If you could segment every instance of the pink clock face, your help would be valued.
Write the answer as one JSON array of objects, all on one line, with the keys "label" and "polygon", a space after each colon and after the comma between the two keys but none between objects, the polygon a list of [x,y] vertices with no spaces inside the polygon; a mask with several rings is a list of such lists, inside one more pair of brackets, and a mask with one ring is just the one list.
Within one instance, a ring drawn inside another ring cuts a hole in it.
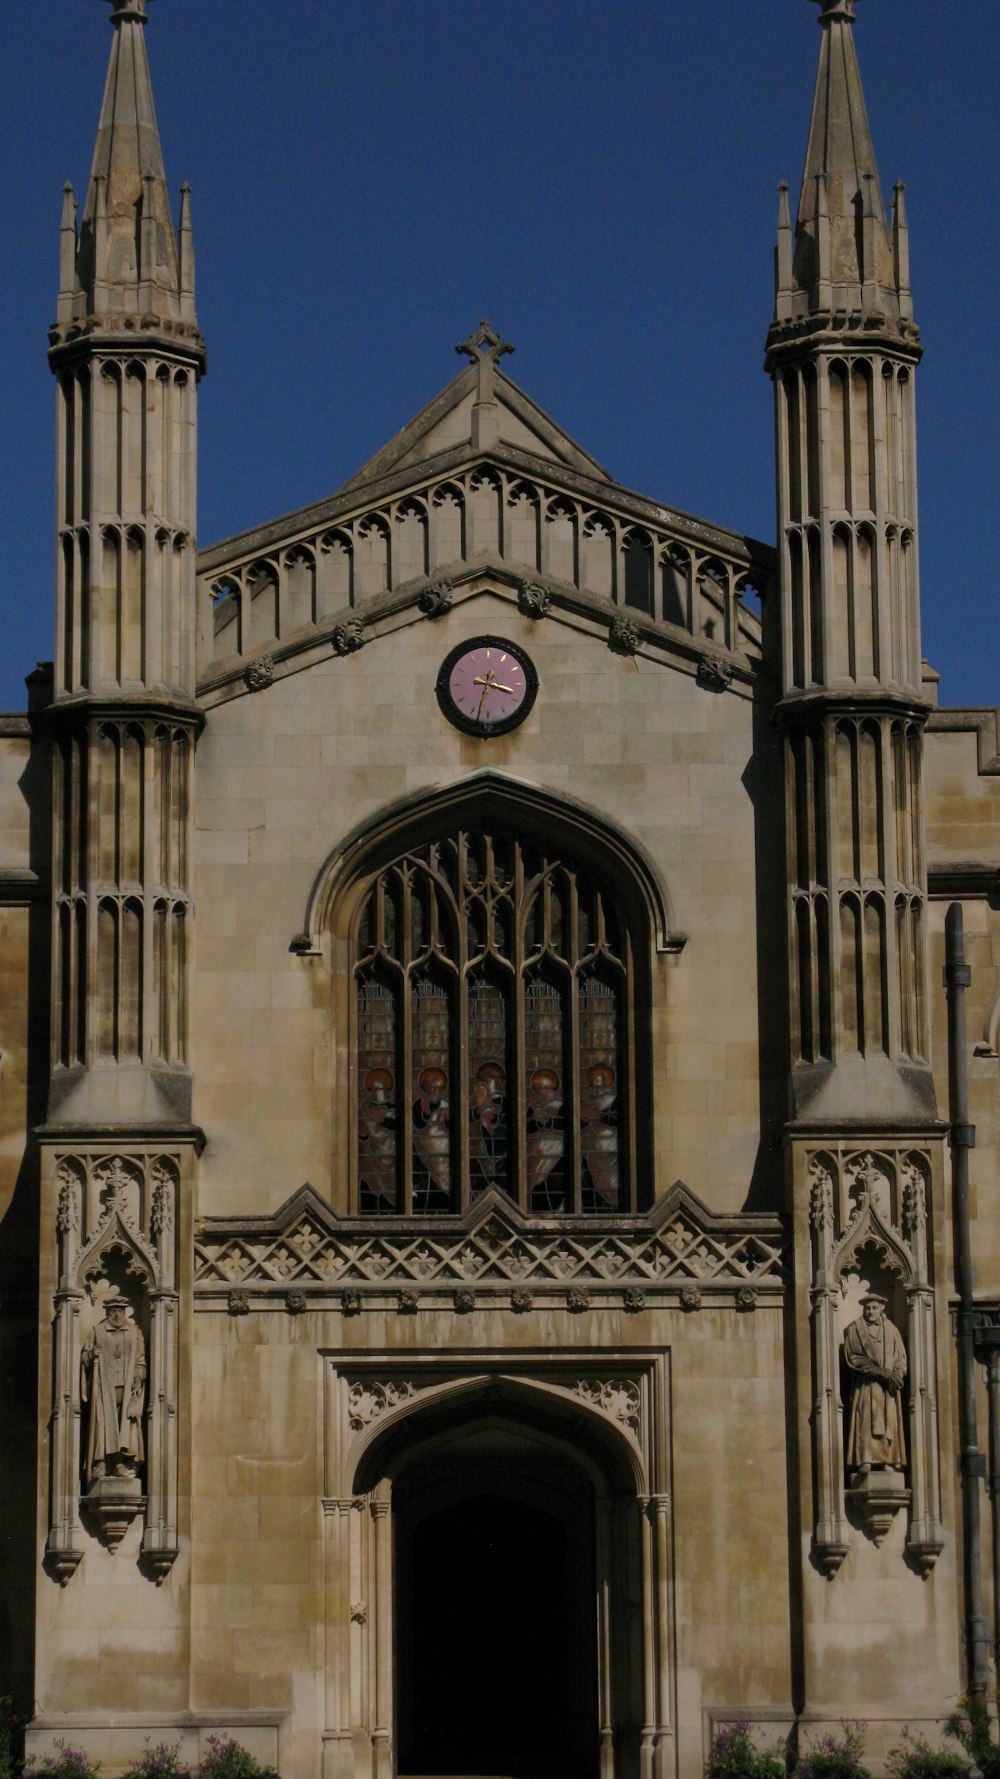
[{"label": "pink clock face", "polygon": [[528,684],[523,666],[512,652],[497,646],[481,644],[470,648],[460,656],[450,670],[448,689],[454,706],[470,724],[492,725],[510,720],[517,713],[527,694]]}]

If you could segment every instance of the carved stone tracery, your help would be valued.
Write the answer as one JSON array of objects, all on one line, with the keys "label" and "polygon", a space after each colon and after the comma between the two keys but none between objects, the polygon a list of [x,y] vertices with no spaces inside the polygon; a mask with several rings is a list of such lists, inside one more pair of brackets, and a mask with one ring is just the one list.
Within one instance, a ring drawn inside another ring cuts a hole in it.
[{"label": "carved stone tracery", "polygon": [[195,1237],[195,1280],[199,1294],[224,1295],[235,1288],[267,1293],[268,1288],[337,1289],[362,1303],[358,1287],[395,1292],[409,1285],[449,1295],[464,1287],[524,1288],[563,1299],[568,1286],[623,1287],[635,1292],[657,1288],[677,1295],[688,1285],[733,1296],[742,1289],[780,1295],[784,1277],[784,1240],[780,1220],[768,1216],[714,1218],[679,1186],[648,1216],[599,1220],[564,1218],[557,1223],[521,1219],[512,1205],[478,1201],[465,1218],[401,1219],[376,1227],[369,1218],[338,1219],[305,1188],[272,1218],[242,1221],[204,1220]]}]

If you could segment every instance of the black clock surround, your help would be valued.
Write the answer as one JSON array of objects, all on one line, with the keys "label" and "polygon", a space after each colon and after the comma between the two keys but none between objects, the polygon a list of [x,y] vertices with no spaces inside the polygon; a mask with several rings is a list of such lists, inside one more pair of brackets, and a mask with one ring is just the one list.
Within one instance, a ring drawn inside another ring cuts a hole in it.
[{"label": "black clock surround", "polygon": [[[454,647],[443,660],[437,677],[435,689],[439,705],[446,719],[463,732],[481,738],[491,738],[511,732],[525,720],[533,707],[538,692],[538,675],[530,658],[520,646],[503,637],[490,634],[469,638]],[[508,714],[493,718],[480,717],[461,707],[454,696],[452,682],[456,667],[466,658],[486,649],[499,651],[503,658],[513,658],[523,675],[524,691],[516,707]]]}]

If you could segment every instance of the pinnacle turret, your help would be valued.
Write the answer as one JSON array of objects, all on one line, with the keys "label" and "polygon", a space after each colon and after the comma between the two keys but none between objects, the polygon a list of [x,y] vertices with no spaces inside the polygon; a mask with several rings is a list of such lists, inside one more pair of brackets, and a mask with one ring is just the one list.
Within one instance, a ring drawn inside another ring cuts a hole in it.
[{"label": "pinnacle turret", "polygon": [[[898,209],[890,235],[854,42],[855,0],[811,0],[820,5],[821,48],[792,252],[779,252],[775,319],[778,325],[834,315],[841,325],[850,325],[851,317],[879,317],[891,326],[903,321],[903,331],[913,333],[908,288],[901,287]],[[778,236],[787,225],[783,197]]]},{"label": "pinnacle turret", "polygon": [[194,332],[193,264],[188,207],[184,204],[184,252],[179,253],[169,201],[145,44],[146,0],[111,0],[114,34],[89,183],[73,262],[67,229],[73,210],[71,191],[64,202],[59,324],[98,319],[113,328],[129,317],[128,326],[183,322]]}]

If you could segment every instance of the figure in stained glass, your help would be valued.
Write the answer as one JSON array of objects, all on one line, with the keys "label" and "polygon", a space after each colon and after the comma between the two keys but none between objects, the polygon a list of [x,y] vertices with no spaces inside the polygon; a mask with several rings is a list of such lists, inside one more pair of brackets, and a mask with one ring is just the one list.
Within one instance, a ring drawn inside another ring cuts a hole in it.
[{"label": "figure in stained glass", "polygon": [[420,1071],[417,1080],[418,1091],[412,1109],[414,1150],[413,1175],[413,1199],[415,1209],[437,1209],[450,1201],[450,1155],[448,1079],[444,1070],[437,1067],[426,1067]]}]

